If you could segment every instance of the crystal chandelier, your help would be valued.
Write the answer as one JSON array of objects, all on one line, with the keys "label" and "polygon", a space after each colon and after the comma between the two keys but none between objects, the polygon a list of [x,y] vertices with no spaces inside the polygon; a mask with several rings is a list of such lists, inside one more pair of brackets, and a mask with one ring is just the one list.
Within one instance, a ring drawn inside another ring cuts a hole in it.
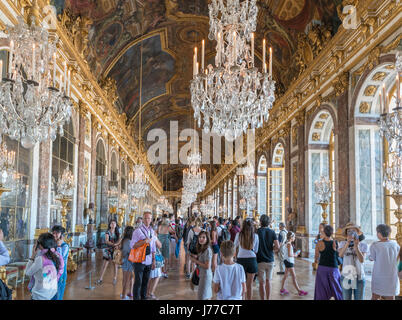
[{"label": "crystal chandelier", "polygon": [[383,167],[385,167],[384,174],[384,181],[383,185],[393,194],[402,194],[402,158],[395,154],[390,154],[388,164]]},{"label": "crystal chandelier", "polygon": [[254,62],[254,33],[256,29],[258,8],[255,0],[213,0],[209,6],[210,26],[209,40],[217,40],[215,66],[209,65],[205,70],[205,40],[202,41],[201,68],[199,73],[198,51],[196,47],[193,59],[193,79],[190,86],[192,106],[195,112],[194,116],[200,127],[202,117],[204,121],[203,129],[207,133],[211,131],[219,135],[223,135],[229,140],[237,139],[250,125],[251,129],[262,127],[264,121],[268,120],[270,111],[275,100],[275,83],[272,79],[272,48],[270,48],[269,73],[267,72],[266,55],[266,40],[263,41],[263,69],[260,73]]},{"label": "crystal chandelier", "polygon": [[385,136],[388,142],[389,146],[389,153],[396,153],[400,157],[402,157],[402,108],[400,86],[400,75],[402,72],[402,53],[398,52],[396,56],[396,69],[397,73],[396,78],[396,85],[397,89],[396,96],[396,106],[392,112],[388,113],[389,103],[389,99],[388,94],[385,93],[385,83],[382,88],[383,93],[380,92],[380,102],[382,113],[379,120],[380,132],[381,136]]},{"label": "crystal chandelier", "polygon": [[63,172],[57,183],[57,189],[58,195],[62,198],[70,198],[73,196],[74,188],[74,178],[73,174],[69,168],[66,168]]},{"label": "crystal chandelier", "polygon": [[[39,25],[34,11],[38,10],[36,1],[33,1],[28,20],[30,25],[25,24],[23,17],[19,16],[17,26],[7,26],[10,42],[10,54],[9,67],[6,75],[0,74],[0,132],[9,135],[11,139],[20,140],[24,148],[31,148],[35,143],[50,139],[55,140],[58,131],[63,136],[63,124],[71,118],[72,102],[68,96],[70,91],[70,70],[67,77],[67,65],[64,63],[64,79],[60,76],[59,88],[56,89],[56,48],[58,40],[50,41],[48,31]],[[50,67],[53,66],[53,75]]]},{"label": "crystal chandelier", "polygon": [[185,190],[189,193],[193,193],[195,194],[203,191],[206,185],[206,170],[200,168],[201,160],[201,153],[190,153],[187,159],[190,167],[183,170],[183,186]]},{"label": "crystal chandelier", "polygon": [[182,194],[181,201],[182,205],[184,208],[188,208],[192,203],[196,201],[197,197],[198,196],[194,193],[186,191],[188,190],[183,189]]},{"label": "crystal chandelier", "polygon": [[3,189],[3,191],[9,191],[13,190],[16,186],[15,187],[16,182],[15,163],[15,151],[8,151],[5,141],[0,143],[0,189]]},{"label": "crystal chandelier", "polygon": [[254,167],[250,164],[240,169],[238,173],[240,175],[239,184],[239,192],[242,198],[246,199],[247,201],[256,196],[257,190],[254,173]]},{"label": "crystal chandelier", "polygon": [[166,197],[162,195],[159,199],[158,202],[158,206],[160,210],[170,213],[173,213],[173,208],[172,206]]},{"label": "crystal chandelier", "polygon": [[329,203],[331,196],[331,183],[325,176],[321,176],[319,179],[314,182],[315,187],[315,191],[318,197],[319,203]]},{"label": "crystal chandelier", "polygon": [[144,165],[140,164],[141,165],[135,165],[132,172],[130,172],[129,176],[128,187],[128,191],[130,195],[138,199],[145,197],[147,192],[149,191],[148,178],[148,177],[145,173],[145,169]]},{"label": "crystal chandelier", "polygon": [[242,198],[241,200],[240,198],[239,205],[239,206],[241,210],[245,210],[247,207],[247,203],[246,199]]},{"label": "crystal chandelier", "polygon": [[202,200],[200,205],[200,209],[202,213],[206,216],[210,216],[213,215],[215,206],[214,207],[214,202],[212,194],[207,197],[207,200]]}]

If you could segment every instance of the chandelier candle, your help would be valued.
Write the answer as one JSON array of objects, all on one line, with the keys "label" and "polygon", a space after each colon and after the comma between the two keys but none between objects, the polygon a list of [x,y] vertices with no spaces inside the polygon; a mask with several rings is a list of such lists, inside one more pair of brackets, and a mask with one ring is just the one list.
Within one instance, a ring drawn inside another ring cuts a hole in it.
[{"label": "chandelier candle", "polygon": [[12,40],[10,41],[10,45],[9,62],[9,71],[8,69],[9,76],[11,79],[13,63],[14,49],[14,41]]},{"label": "chandelier candle", "polygon": [[272,47],[270,47],[270,51],[269,64],[269,77],[272,81]]},{"label": "chandelier candle", "polygon": [[266,59],[266,41],[267,40],[263,39],[263,65],[265,74],[267,72]]},{"label": "chandelier candle", "polygon": [[205,56],[205,40],[202,40],[202,59],[201,68],[202,72],[204,72]]},{"label": "chandelier candle", "polygon": [[35,44],[33,44],[32,49],[32,54],[33,52],[32,57],[32,80],[36,79],[35,78],[35,67],[36,63],[35,48]]},{"label": "chandelier candle", "polygon": [[0,60],[0,82],[2,82],[2,74],[3,66],[3,62],[4,61]]}]

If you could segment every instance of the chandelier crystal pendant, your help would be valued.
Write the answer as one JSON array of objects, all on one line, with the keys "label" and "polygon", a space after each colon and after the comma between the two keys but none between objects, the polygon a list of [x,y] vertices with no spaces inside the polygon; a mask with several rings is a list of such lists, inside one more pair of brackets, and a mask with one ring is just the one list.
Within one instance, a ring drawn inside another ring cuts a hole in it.
[{"label": "chandelier crystal pendant", "polygon": [[249,127],[253,129],[261,127],[269,117],[269,112],[275,100],[275,82],[272,78],[272,47],[269,51],[269,72],[267,72],[266,53],[266,40],[263,41],[262,73],[256,68],[254,58],[254,33],[256,29],[258,8],[255,0],[213,0],[209,6],[210,28],[209,39],[217,42],[216,48],[215,67],[210,64],[205,69],[205,40],[202,41],[201,66],[198,61],[198,48],[195,48],[193,60],[193,79],[190,86],[192,106],[195,112],[194,116],[200,128],[202,118],[204,122],[203,128],[206,133],[211,131],[229,140],[233,140],[242,135]]},{"label": "chandelier crystal pendant", "polygon": [[402,157],[395,154],[390,154],[388,162],[384,167],[384,180],[383,185],[393,194],[398,194],[402,195]]},{"label": "chandelier crystal pendant", "polygon": [[201,153],[190,153],[187,159],[190,167],[183,170],[183,185],[184,189],[189,193],[195,194],[200,192],[204,190],[206,185],[206,170],[200,168],[201,160]]},{"label": "chandelier crystal pendant", "polygon": [[133,171],[129,173],[128,189],[128,193],[133,197],[137,199],[144,198],[149,190],[148,179],[148,177],[145,172],[145,168],[144,165],[140,164],[141,165],[134,165]]},{"label": "chandelier crystal pendant", "polygon": [[64,65],[64,78],[60,75],[59,88],[56,88],[56,56],[58,37],[50,41],[48,31],[38,24],[34,14],[37,3],[33,0],[33,7],[28,16],[29,26],[25,22],[23,17],[19,16],[17,26],[7,26],[10,43],[9,66],[6,74],[0,73],[0,132],[9,135],[11,139],[20,140],[24,148],[32,148],[35,143],[50,139],[55,140],[58,131],[63,136],[63,125],[71,118],[72,102],[68,96],[70,92],[70,70],[67,75],[67,64]]},{"label": "chandelier crystal pendant", "polygon": [[[4,140],[0,145],[0,189],[4,192],[14,190],[16,186],[17,175],[15,171],[15,152],[8,150]],[[1,136],[0,139],[1,142]]]}]

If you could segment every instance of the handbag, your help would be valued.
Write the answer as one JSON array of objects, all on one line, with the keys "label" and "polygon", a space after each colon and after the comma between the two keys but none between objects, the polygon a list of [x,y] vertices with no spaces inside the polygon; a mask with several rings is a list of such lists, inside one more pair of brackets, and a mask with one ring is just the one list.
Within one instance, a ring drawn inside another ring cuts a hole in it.
[{"label": "handbag", "polygon": [[[128,260],[134,263],[142,263],[144,260],[145,262],[146,254],[146,249],[148,246],[147,242],[146,244],[145,242],[144,244],[137,248],[132,248],[130,251],[129,257]],[[141,239],[140,241],[142,241]]]},{"label": "handbag", "polygon": [[199,274],[200,272],[198,267],[197,266],[193,273],[191,278],[191,282],[194,286],[198,286],[199,284],[199,279],[200,281]]},{"label": "handbag", "polygon": [[121,249],[120,250],[119,248],[114,250],[113,258],[113,262],[117,265],[122,265],[123,263],[123,257]]},{"label": "handbag", "polygon": [[164,258],[159,249],[158,248],[155,256],[155,268],[162,268],[164,265]]}]

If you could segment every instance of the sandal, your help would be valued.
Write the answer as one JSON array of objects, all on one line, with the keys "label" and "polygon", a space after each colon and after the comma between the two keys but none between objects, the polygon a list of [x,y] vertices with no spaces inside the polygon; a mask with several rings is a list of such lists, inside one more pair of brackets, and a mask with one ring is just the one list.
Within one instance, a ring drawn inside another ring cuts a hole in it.
[{"label": "sandal", "polygon": [[308,292],[301,290],[298,292],[299,297],[300,296],[304,296],[308,294]]},{"label": "sandal", "polygon": [[286,295],[287,295],[290,293],[285,289],[281,289],[280,291],[280,295],[283,295],[281,296]]}]

